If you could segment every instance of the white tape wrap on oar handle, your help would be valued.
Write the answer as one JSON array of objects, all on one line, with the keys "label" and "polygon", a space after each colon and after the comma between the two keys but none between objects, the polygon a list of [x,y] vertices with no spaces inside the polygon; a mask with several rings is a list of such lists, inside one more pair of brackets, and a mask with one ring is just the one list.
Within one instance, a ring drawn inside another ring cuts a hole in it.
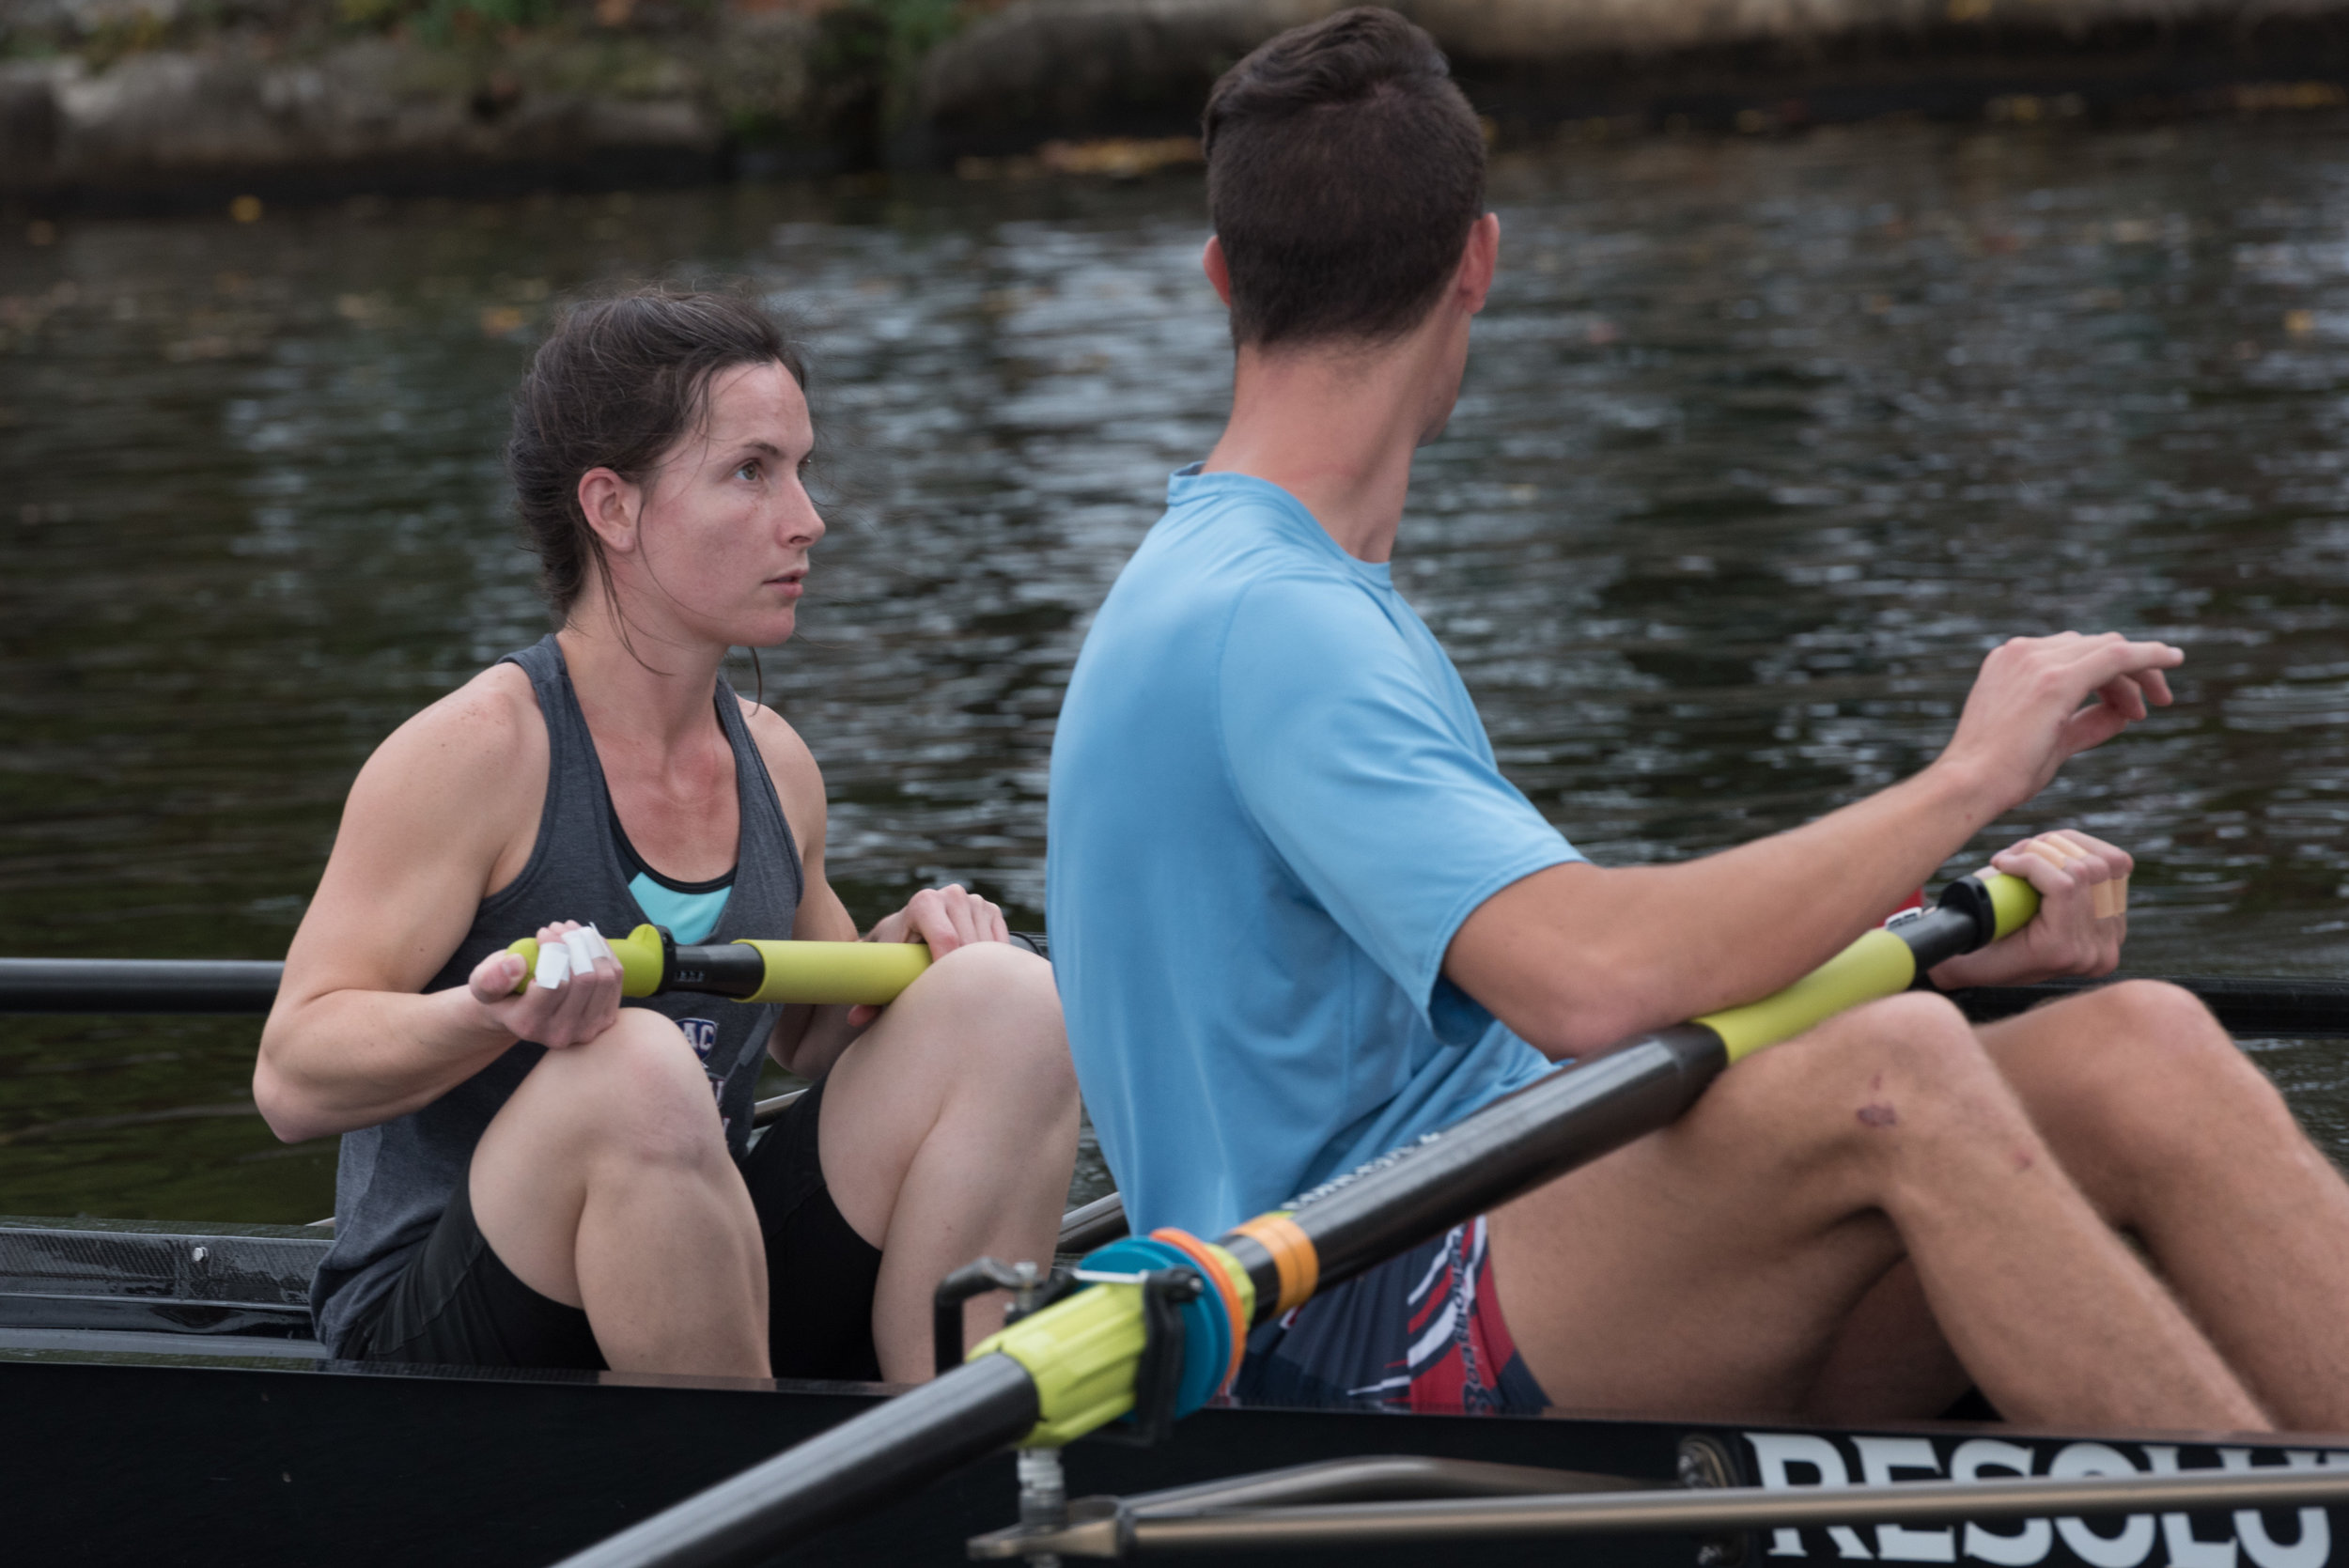
[{"label": "white tape wrap on oar handle", "polygon": [[920,943],[786,941],[750,939],[738,943],[756,949],[765,963],[765,979],[759,989],[744,1000],[754,1002],[885,1004],[894,1000],[931,962],[928,947]]}]

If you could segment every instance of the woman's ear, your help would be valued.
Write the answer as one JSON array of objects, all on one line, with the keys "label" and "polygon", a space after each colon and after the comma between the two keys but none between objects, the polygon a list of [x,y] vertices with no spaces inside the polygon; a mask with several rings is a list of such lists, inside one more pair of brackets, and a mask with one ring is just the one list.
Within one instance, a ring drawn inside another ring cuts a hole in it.
[{"label": "woman's ear", "polygon": [[606,549],[622,554],[632,551],[637,538],[637,520],[643,503],[642,488],[626,480],[609,468],[599,467],[589,471],[580,479],[576,496],[582,514]]}]

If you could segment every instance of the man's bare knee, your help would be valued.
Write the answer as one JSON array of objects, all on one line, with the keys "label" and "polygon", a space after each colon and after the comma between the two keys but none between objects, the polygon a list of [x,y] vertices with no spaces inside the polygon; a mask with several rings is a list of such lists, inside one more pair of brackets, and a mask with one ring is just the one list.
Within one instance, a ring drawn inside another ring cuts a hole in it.
[{"label": "man's bare knee", "polygon": [[1913,991],[1875,1001],[1838,1017],[1797,1042],[1796,1055],[1822,1092],[1849,1091],[1863,1084],[1870,1089],[1934,1089],[1956,1085],[1994,1073],[1965,1018],[1946,997]]},{"label": "man's bare knee", "polygon": [[2157,981],[2135,980],[2102,987],[2080,1000],[2080,1027],[2067,1032],[2066,1047],[2080,1057],[2080,1072],[2093,1076],[2093,1095],[2108,1118],[2128,1123],[2130,1141],[2149,1155],[2174,1136],[2212,1125],[2224,1113],[2230,1119],[2247,1118],[2283,1138],[2296,1136],[2296,1126],[2280,1094],[2242,1051],[2200,1000],[2182,987]]},{"label": "man's bare knee", "polygon": [[1907,993],[1864,1004],[1789,1045],[1789,1064],[1798,1072],[1804,1121],[1824,1150],[1872,1163],[1914,1157],[1923,1151],[1918,1134],[1932,1134],[1962,1121],[1973,1134],[2028,1128],[2027,1121],[1971,1028],[1948,999],[1926,993]]},{"label": "man's bare knee", "polygon": [[2082,999],[2083,1006],[2093,1008],[2104,1032],[2120,1045],[2160,1066],[2197,1074],[2230,1073],[2243,1062],[2232,1039],[2200,1000],[2182,986],[2155,980],[2129,980],[2103,986]]}]

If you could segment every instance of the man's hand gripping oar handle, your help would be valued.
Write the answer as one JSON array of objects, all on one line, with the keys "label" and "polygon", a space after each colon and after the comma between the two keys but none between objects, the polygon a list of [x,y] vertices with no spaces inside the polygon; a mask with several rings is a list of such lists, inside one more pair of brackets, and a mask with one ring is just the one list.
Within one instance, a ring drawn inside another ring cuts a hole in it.
[{"label": "man's hand gripping oar handle", "polygon": [[[1077,1270],[1078,1292],[979,1344],[962,1367],[729,1480],[568,1560],[561,1568],[703,1568],[756,1562],[1007,1445],[1061,1446],[1133,1410],[1143,1368],[1165,1374],[1170,1351],[1179,1363],[1150,1397],[1179,1416],[1211,1397],[1236,1369],[1246,1328],[1302,1303],[1318,1288],[1343,1280],[1675,1119],[1724,1067],[1857,1004],[1907,988],[1921,970],[2019,930],[2037,911],[2038,896],[2018,879],[1989,872],[1953,883],[1931,912],[1863,937],[1820,969],[1771,998],[1640,1036],[1585,1063],[1558,1072],[1279,1211],[1246,1221],[1213,1244],[1168,1230],[1094,1251]],[[1147,1278],[1188,1267],[1206,1283],[1203,1291],[1150,1330]]]},{"label": "man's hand gripping oar handle", "polygon": [[[675,990],[717,995],[752,1002],[884,1005],[895,999],[930,963],[929,948],[921,943],[844,942],[748,939],[721,944],[677,946],[661,927],[646,924],[607,945],[623,969],[623,995],[639,998]],[[540,943],[534,938],[522,938],[506,950],[522,956],[526,970],[513,989],[518,994],[529,986],[539,961]]]}]

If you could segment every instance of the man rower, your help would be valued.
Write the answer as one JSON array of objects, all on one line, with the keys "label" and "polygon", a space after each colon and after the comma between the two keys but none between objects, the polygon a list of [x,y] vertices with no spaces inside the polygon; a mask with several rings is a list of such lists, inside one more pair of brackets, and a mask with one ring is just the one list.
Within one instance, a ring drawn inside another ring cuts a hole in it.
[{"label": "man rower", "polygon": [[[1789,832],[1682,864],[1613,869],[1587,863],[1505,779],[1453,665],[1388,579],[1414,451],[1444,429],[1498,259],[1479,124],[1426,35],[1385,9],[1354,8],[1277,37],[1224,74],[1208,103],[1209,278],[1229,307],[1237,361],[1231,421],[1206,461],[1173,477],[1168,505],[1090,628],[1058,724],[1051,771],[1048,912],[1071,1044],[1087,1103],[1138,1231],[1169,1224],[1209,1236],[1636,1032],[1768,994],[1822,962],[1898,903],[1979,831],[2043,789],[2062,763],[2166,703],[2178,649],[2111,634],[2013,640],[1986,658],[1947,748],[1916,777]],[[2349,1190],[2217,1024],[2183,990],[2134,981],[1976,1030],[1942,997],[1918,992],[1860,1007],[1727,1071],[1680,1122],[1333,1290],[1258,1332],[1237,1388],[1243,1398],[1482,1408],[1585,1407],[1853,1421],[1938,1415],[1972,1383],[2014,1421],[2217,1429],[2349,1427]],[[1934,971],[1941,987],[2109,972],[2118,960],[2128,856],[2082,833],[2056,833],[1993,858],[2040,890],[2043,912],[2021,935]]]}]

